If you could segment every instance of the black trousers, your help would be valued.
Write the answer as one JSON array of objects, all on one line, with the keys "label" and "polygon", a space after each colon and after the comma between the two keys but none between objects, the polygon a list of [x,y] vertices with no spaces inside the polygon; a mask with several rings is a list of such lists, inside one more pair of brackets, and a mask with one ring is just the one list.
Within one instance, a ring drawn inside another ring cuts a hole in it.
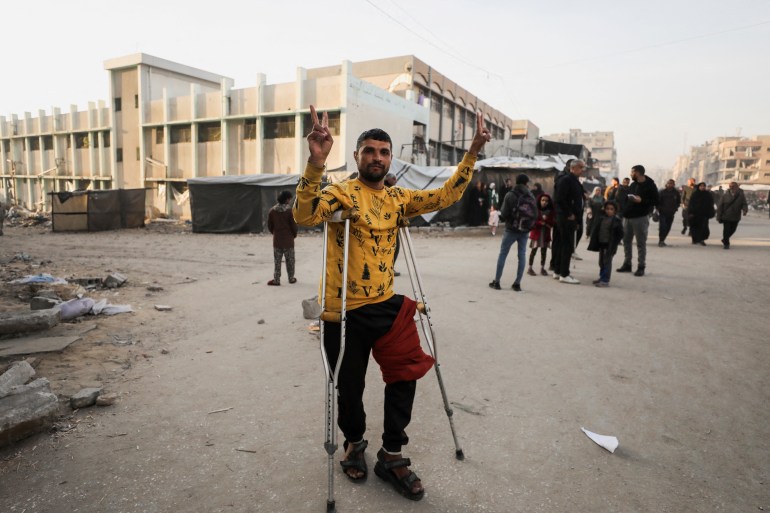
[{"label": "black trousers", "polygon": [[674,214],[670,215],[659,212],[659,242],[664,242],[671,229],[674,219]]},{"label": "black trousers", "polygon": [[[366,427],[366,415],[362,399],[365,387],[365,379],[371,350],[375,342],[389,331],[403,303],[403,296],[396,295],[387,301],[358,308],[347,313],[346,334],[346,347],[337,385],[338,391],[338,425],[348,442],[357,442],[364,438]],[[385,385],[384,412],[382,443],[386,451],[396,453],[401,451],[401,446],[407,444],[409,440],[405,430],[410,422],[416,387],[416,381],[402,381]],[[324,343],[331,367],[334,368],[339,354],[341,327],[339,323],[326,322],[324,328]]]},{"label": "black trousers", "polygon": [[560,236],[559,254],[558,261],[559,266],[553,268],[560,276],[565,277],[570,276],[570,270],[571,258],[574,248],[575,238],[577,227],[577,220],[569,220],[565,217],[559,216],[557,219],[557,224]]},{"label": "black trousers", "polygon": [[730,237],[736,232],[739,221],[723,221],[723,236],[722,243],[729,246],[730,242]]},{"label": "black trousers", "polygon": [[558,224],[554,224],[552,232],[551,249],[551,255],[550,266],[553,271],[554,272],[558,273],[560,266],[560,257],[561,239],[561,235],[559,231]]}]

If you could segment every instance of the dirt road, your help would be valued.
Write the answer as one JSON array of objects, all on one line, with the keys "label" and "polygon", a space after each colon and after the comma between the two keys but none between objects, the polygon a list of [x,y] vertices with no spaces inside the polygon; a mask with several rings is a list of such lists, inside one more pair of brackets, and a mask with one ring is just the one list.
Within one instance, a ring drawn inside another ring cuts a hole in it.
[{"label": "dirt road", "polygon": [[[646,277],[614,274],[609,290],[589,285],[598,275],[597,257],[580,244],[574,274],[582,285],[561,284],[547,277],[525,277],[521,294],[510,289],[516,256],[510,255],[500,292],[489,289],[500,239],[481,232],[413,233],[436,327],[442,368],[466,460],[458,462],[433,372],[420,381],[407,454],[428,491],[421,503],[407,502],[372,474],[365,485],[353,485],[336,472],[337,509],[341,512],[746,512],[770,510],[770,349],[768,342],[770,220],[754,214],[741,223],[730,251],[720,249],[717,224],[709,247],[694,246],[676,232],[669,248],[658,248],[652,235]],[[298,284],[266,287],[272,273],[271,239],[267,236],[194,234],[153,226],[144,230],[56,235],[42,228],[8,228],[0,241],[0,262],[22,251],[50,263],[40,270],[63,276],[104,275],[108,269],[126,274],[130,283],[107,296],[112,303],[130,303],[137,313],[84,320],[99,326],[64,352],[41,357],[37,375],[50,377],[55,393],[70,394],[85,386],[98,385],[121,396],[114,407],[84,409],[62,420],[58,434],[42,433],[0,452],[0,511],[9,513],[122,512],[325,512],[327,459],[323,448],[323,377],[317,339],[302,316],[300,301],[315,295],[320,266],[320,235],[302,234],[297,242]],[[369,414],[370,470],[379,440],[383,387],[375,364],[370,367],[365,400]],[[620,446],[613,455],[592,443],[580,427],[619,438]],[[407,293],[406,267],[400,261],[397,290]],[[156,312],[154,304],[172,305],[172,312]],[[146,287],[153,284],[165,290],[150,293]]]}]

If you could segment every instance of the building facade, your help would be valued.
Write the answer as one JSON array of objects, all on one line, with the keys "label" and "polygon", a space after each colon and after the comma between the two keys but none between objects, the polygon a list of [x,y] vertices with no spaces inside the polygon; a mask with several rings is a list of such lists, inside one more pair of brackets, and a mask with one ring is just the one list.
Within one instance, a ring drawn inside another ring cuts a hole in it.
[{"label": "building facade", "polygon": [[619,169],[617,161],[617,153],[614,142],[614,132],[584,132],[579,129],[570,129],[569,133],[564,133],[548,135],[542,138],[546,140],[571,144],[579,144],[585,146],[591,153],[591,158],[594,159],[593,166],[597,168],[604,179],[610,179],[619,175]]},{"label": "building facade", "polygon": [[484,122],[496,139],[510,139],[512,133],[526,132],[530,122],[516,123],[412,55],[311,69],[297,68],[295,82],[268,85],[264,74],[256,74],[256,86],[236,90],[233,79],[145,54],[136,54],[105,61],[110,83],[109,100],[90,103],[84,112],[72,105],[66,113],[56,107],[50,112],[0,117],[0,195],[29,209],[45,209],[50,203],[47,193],[80,189],[148,188],[147,203],[172,216],[190,215],[185,203],[186,179],[193,177],[266,173],[301,174],[309,155],[305,138],[310,126],[309,104],[328,114],[335,144],[327,162],[329,170],[355,170],[353,155],[358,134],[377,125],[392,135],[394,156],[423,165],[450,165],[459,161],[474,135],[477,111],[484,112]]},{"label": "building facade", "polygon": [[740,185],[770,185],[770,135],[761,135],[751,138],[729,137],[721,137],[698,146],[691,147],[689,155],[681,155],[677,160],[674,166],[674,177],[677,183],[684,183],[691,177],[698,182],[704,182],[710,185],[726,187],[730,182],[735,181]]}]

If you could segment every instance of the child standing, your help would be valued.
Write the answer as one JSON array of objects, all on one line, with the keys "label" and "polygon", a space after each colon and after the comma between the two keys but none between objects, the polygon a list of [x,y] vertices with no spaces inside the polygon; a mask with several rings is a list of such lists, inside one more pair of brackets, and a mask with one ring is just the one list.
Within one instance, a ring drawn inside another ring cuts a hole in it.
[{"label": "child standing", "polygon": [[295,277],[295,262],[294,241],[298,232],[298,228],[293,216],[290,203],[293,196],[290,191],[282,191],[278,197],[278,203],[270,209],[268,216],[268,229],[273,235],[274,263],[274,278],[266,283],[270,286],[280,286],[281,268],[281,260],[285,257],[287,272],[289,279],[289,283],[293,284],[297,281]]},{"label": "child standing", "polygon": [[531,253],[530,253],[528,274],[532,276],[538,275],[533,268],[534,260],[539,247],[541,251],[541,269],[540,274],[544,276],[549,275],[545,268],[546,255],[551,241],[551,229],[555,223],[555,210],[552,203],[551,197],[547,194],[543,193],[538,198],[538,218],[534,226],[530,232],[530,243]]},{"label": "child standing", "polygon": [[616,202],[610,200],[605,203],[602,214],[595,220],[588,248],[589,251],[599,251],[599,258],[600,276],[598,280],[592,281],[596,287],[608,287],[610,280],[612,268],[612,260],[623,237],[623,228],[621,220],[617,216],[617,206]]},{"label": "child standing", "polygon": [[490,228],[492,236],[496,235],[496,230],[499,224],[499,211],[496,209],[494,204],[492,204],[489,211],[488,224]]}]

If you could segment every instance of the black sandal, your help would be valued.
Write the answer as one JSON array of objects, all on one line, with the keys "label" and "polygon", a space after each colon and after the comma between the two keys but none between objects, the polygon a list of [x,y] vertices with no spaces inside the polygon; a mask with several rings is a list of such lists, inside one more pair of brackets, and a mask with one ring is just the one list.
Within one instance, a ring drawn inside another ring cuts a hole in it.
[{"label": "black sandal", "polygon": [[[340,461],[344,473],[352,482],[359,483],[365,482],[368,476],[368,469],[363,452],[368,447],[368,440],[364,440],[356,444],[353,444],[354,446],[351,452],[347,455],[345,460]],[[347,471],[349,469],[354,469],[363,473],[363,476],[357,478],[350,475]],[[350,443],[346,440],[343,445],[344,450],[346,451]]]},{"label": "black sandal", "polygon": [[374,468],[375,474],[382,479],[389,482],[397,492],[408,499],[415,501],[421,500],[424,495],[424,488],[417,493],[412,493],[412,484],[416,481],[420,478],[413,472],[402,478],[397,477],[392,471],[392,469],[402,467],[407,467],[411,465],[411,460],[408,458],[403,458],[391,461],[384,460],[384,452],[381,448],[377,455],[377,462]]}]

